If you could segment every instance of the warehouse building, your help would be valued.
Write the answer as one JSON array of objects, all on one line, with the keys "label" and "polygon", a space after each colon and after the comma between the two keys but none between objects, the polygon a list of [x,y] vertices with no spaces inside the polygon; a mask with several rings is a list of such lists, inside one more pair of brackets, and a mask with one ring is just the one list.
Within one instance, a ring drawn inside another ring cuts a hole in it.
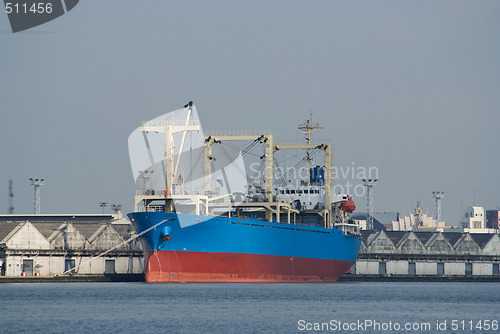
[{"label": "warehouse building", "polygon": [[351,269],[351,273],[362,275],[428,276],[499,276],[500,252],[500,238],[498,234],[479,234],[451,232],[422,232],[382,231],[362,231],[362,243],[359,258]]},{"label": "warehouse building", "polygon": [[[83,275],[112,274],[132,274],[144,272],[143,255],[141,245],[138,239],[131,242],[125,242],[135,235],[135,230],[128,220],[124,219],[117,215],[1,215],[0,220],[0,267],[2,276],[52,276],[64,273]],[[113,249],[104,256],[98,256],[109,249]]]}]

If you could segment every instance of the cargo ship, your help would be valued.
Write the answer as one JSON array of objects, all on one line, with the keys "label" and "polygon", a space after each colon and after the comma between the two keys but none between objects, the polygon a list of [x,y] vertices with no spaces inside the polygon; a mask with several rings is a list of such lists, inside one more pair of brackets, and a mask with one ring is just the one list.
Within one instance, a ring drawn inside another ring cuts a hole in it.
[{"label": "cargo ship", "polygon": [[[356,207],[348,194],[332,194],[332,144],[328,141],[314,141],[311,132],[323,128],[311,118],[298,128],[305,133],[305,142],[278,142],[270,130],[244,131],[221,131],[203,132],[194,103],[190,102],[182,108],[143,123],[130,135],[128,143],[132,169],[138,189],[135,198],[135,212],[127,214],[141,238],[144,252],[146,282],[334,282],[353,265],[358,255],[361,241],[358,227],[350,219],[350,214]],[[289,160],[296,157],[295,166],[283,168],[282,162]],[[295,151],[279,163],[277,155]]]}]

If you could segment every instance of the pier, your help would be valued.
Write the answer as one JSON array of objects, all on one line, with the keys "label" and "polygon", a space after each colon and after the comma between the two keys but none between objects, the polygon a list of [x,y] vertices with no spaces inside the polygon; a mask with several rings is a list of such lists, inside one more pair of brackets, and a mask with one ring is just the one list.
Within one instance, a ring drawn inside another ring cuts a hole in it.
[{"label": "pier", "polygon": [[[86,282],[144,281],[144,266],[142,248],[138,239],[122,246],[102,257],[97,256],[103,252],[122,243],[135,233],[133,226],[125,219],[117,219],[111,215],[1,215],[0,220],[0,265],[1,269],[0,282]],[[381,231],[361,231],[362,239],[359,257],[348,273],[341,277],[341,281],[500,281],[500,234],[494,233],[423,232]],[[59,275],[69,269],[69,275]],[[76,267],[89,260],[87,264]]]}]

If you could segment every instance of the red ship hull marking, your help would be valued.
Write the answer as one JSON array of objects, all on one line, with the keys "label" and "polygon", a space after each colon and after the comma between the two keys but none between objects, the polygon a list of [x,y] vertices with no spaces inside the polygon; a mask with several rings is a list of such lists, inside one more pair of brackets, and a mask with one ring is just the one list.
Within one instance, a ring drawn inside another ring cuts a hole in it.
[{"label": "red ship hull marking", "polygon": [[354,262],[350,261],[306,258],[299,257],[279,256],[236,253],[213,253],[178,251],[150,251],[145,254],[147,259],[146,270],[146,282],[336,282],[338,278],[350,268]]}]

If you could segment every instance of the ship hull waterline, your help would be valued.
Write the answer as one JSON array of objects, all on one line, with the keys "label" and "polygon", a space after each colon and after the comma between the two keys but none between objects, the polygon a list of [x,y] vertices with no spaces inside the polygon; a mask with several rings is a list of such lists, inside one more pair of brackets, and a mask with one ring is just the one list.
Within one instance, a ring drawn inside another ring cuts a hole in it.
[{"label": "ship hull waterline", "polygon": [[334,282],[351,267],[354,262],[339,260],[332,260],[249,254],[188,252],[182,251],[151,251],[146,255],[147,259],[146,282],[246,282],[250,283],[261,282]]}]

